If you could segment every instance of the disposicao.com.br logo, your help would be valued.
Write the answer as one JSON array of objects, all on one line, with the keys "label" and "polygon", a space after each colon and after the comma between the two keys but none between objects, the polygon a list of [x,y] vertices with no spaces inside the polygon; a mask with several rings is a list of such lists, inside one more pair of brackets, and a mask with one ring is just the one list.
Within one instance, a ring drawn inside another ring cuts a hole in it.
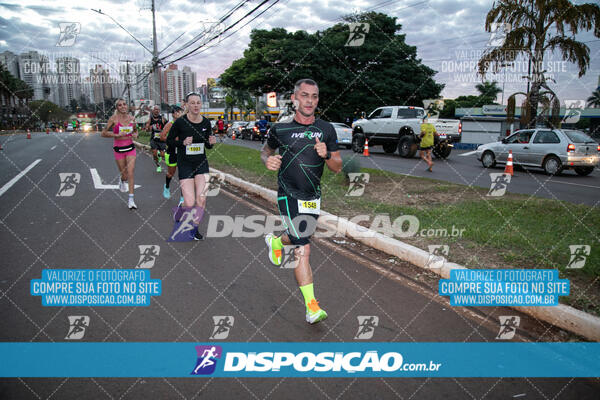
[{"label": "disposicao.com.br logo", "polygon": [[[439,372],[442,364],[432,361],[420,363],[405,363],[402,354],[395,352],[382,352],[375,350],[340,352],[327,351],[319,352],[310,352],[306,351],[297,353],[284,351],[245,352],[231,351],[222,351],[220,346],[216,352],[214,347],[208,346],[198,346],[198,360],[193,375],[204,375],[211,374],[215,371],[216,363],[212,353],[217,353],[219,358],[224,359],[221,374],[240,376],[275,375],[298,376],[303,375],[318,376],[320,372],[326,375],[330,373],[363,374],[410,372],[420,371],[425,372]],[[206,364],[210,364],[211,369],[205,369]]]}]

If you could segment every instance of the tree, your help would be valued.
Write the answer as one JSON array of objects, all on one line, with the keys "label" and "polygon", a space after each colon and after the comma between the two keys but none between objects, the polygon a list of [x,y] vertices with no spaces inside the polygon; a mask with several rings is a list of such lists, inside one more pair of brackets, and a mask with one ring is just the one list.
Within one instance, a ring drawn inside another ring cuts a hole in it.
[{"label": "tree", "polygon": [[600,108],[600,91],[598,88],[597,90],[593,91],[591,96],[587,98],[587,101],[588,105],[594,108]]},{"label": "tree", "polygon": [[77,113],[79,107],[78,104],[77,100],[73,98],[74,99],[71,99],[69,107],[70,107],[70,111],[74,113]]},{"label": "tree", "polygon": [[231,112],[231,119],[233,119],[233,108],[237,107],[240,111],[242,121],[246,118],[250,111],[255,108],[255,103],[251,96],[249,92],[242,90],[235,89],[231,88],[225,88],[226,97],[225,98],[226,106]]},{"label": "tree", "polygon": [[490,69],[496,72],[504,65],[515,60],[518,54],[526,54],[531,61],[532,73],[529,78],[532,86],[526,101],[529,127],[533,127],[538,121],[537,107],[541,100],[540,95],[541,88],[553,93],[548,86],[544,68],[544,53],[557,50],[564,60],[577,64],[579,77],[584,75],[590,63],[590,49],[585,43],[575,40],[575,35],[581,31],[593,30],[595,36],[600,38],[600,28],[597,23],[600,19],[600,8],[597,4],[587,3],[576,5],[568,0],[499,0],[487,14],[485,24],[486,31],[491,32],[493,24],[510,24],[511,28],[501,46],[487,49],[479,60],[478,69],[482,77]]},{"label": "tree", "polygon": [[59,121],[66,120],[71,114],[57,105],[51,102],[44,100],[36,100],[29,103],[29,108],[31,111],[32,115],[31,119],[34,120],[40,121],[45,123],[55,121]]},{"label": "tree", "polygon": [[497,98],[498,94],[502,92],[501,88],[497,86],[497,82],[495,81],[492,82],[487,81],[477,84],[475,87],[480,94],[480,98],[484,104],[491,104],[495,103]]},{"label": "tree", "polygon": [[[246,90],[255,95],[272,91],[290,94],[296,81],[302,78],[312,78],[319,84],[320,94],[319,106],[322,117],[331,120],[341,120],[357,111],[369,111],[382,105],[410,105],[421,106],[423,99],[437,98],[444,86],[433,81],[435,72],[418,60],[416,47],[405,44],[405,35],[399,33],[401,29],[395,18],[379,13],[371,12],[353,16],[344,17],[345,23],[339,23],[325,30],[310,34],[304,31],[290,33],[281,27],[271,30],[254,30],[251,35],[251,41],[242,58],[235,61],[221,76],[221,84],[235,89]],[[344,45],[349,38],[349,22],[370,23],[370,29],[362,46],[353,47]]]}]

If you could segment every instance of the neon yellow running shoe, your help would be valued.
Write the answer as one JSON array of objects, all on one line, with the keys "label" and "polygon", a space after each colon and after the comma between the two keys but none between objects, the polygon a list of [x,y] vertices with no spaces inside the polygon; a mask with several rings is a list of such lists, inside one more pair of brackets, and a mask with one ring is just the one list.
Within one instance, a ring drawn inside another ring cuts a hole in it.
[{"label": "neon yellow running shoe", "polygon": [[267,245],[269,250],[268,255],[269,253],[269,259],[275,266],[280,266],[282,262],[283,250],[283,246],[279,240],[272,234],[267,234],[265,237],[265,241]]},{"label": "neon yellow running shoe", "polygon": [[313,299],[307,304],[306,321],[311,324],[314,324],[324,320],[328,317],[327,313],[318,305],[318,301],[315,299]]}]

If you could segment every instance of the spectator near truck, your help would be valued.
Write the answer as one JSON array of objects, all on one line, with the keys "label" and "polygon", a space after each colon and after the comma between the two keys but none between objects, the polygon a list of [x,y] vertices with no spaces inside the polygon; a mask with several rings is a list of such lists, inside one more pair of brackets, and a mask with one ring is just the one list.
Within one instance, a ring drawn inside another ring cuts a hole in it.
[{"label": "spectator near truck", "polygon": [[[367,117],[363,117],[355,121],[352,125],[353,130],[352,149],[356,152],[362,152],[365,138],[369,138],[369,147],[381,145],[386,153],[398,152],[400,156],[410,158],[414,156],[418,148],[422,120],[426,112],[422,107],[402,106],[385,106],[376,109]],[[453,142],[460,142],[461,130],[460,120],[446,119],[429,120],[435,126],[437,134],[432,154],[438,158],[447,158],[451,151]]]}]

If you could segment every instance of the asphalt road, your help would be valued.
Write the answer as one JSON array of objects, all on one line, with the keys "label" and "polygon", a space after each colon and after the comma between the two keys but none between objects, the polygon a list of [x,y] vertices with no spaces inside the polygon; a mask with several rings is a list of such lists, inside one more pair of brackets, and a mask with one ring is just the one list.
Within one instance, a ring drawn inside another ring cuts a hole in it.
[{"label": "asphalt road", "polygon": [[[179,194],[166,201],[161,196],[164,175],[156,173],[149,155],[138,152],[136,172],[138,211],[127,210],[125,194],[113,189],[96,189],[89,170],[95,167],[104,184],[117,184],[118,178],[110,141],[97,135],[65,134],[34,134],[31,141],[20,135],[0,137],[0,177],[2,218],[0,228],[2,244],[0,276],[0,342],[64,342],[69,329],[68,316],[89,316],[90,322],[81,341],[92,342],[208,342],[213,330],[213,316],[233,316],[235,322],[224,342],[355,342],[358,328],[357,316],[378,316],[379,322],[370,340],[380,342],[493,342],[498,332],[497,315],[518,315],[517,311],[498,308],[485,311],[450,307],[445,299],[435,295],[435,283],[415,279],[418,270],[405,263],[389,263],[386,257],[355,244],[315,239],[311,256],[317,297],[330,318],[314,327],[305,323],[303,305],[291,270],[274,268],[268,261],[263,238],[209,238],[201,242],[175,243],[165,241],[172,228],[171,211]],[[0,379],[0,399],[54,398],[63,399],[147,398],[156,399],[195,398],[279,398],[300,399],[343,398],[492,399],[520,397],[527,399],[597,399],[600,388],[599,380],[519,378],[457,379],[242,379],[54,378],[36,379]],[[152,278],[162,280],[162,293],[146,307],[43,307],[39,297],[30,296],[30,280],[40,278],[42,269],[97,268],[135,268],[140,256],[139,245],[160,245],[160,253],[151,269]],[[272,206],[224,186],[218,196],[209,198],[202,231],[211,215],[245,216],[275,212]],[[524,316],[515,341],[545,341],[553,330]],[[71,197],[57,196],[60,184],[59,173],[80,173],[80,181]],[[41,160],[8,189],[7,183],[37,160]]]},{"label": "asphalt road", "polygon": [[[505,168],[500,166],[490,169],[485,169],[472,151],[454,150],[446,160],[434,160],[435,165],[432,173],[426,171],[426,164],[418,158],[418,154],[412,159],[401,158],[396,154],[385,154],[381,146],[371,146],[370,151],[370,157],[364,157],[342,147],[341,154],[348,156],[355,155],[361,160],[361,166],[414,176],[431,178],[466,185],[490,188],[491,182],[490,173],[502,173]],[[564,171],[561,175],[554,177],[547,176],[541,169],[532,169],[526,170],[520,167],[515,167],[515,174],[512,178],[507,188],[508,192],[517,193],[552,199],[562,200],[573,203],[594,206],[600,205],[600,171],[597,167],[590,175],[582,177],[570,170]],[[227,139],[227,143],[234,144],[256,149],[260,149],[263,145],[258,141]]]}]

